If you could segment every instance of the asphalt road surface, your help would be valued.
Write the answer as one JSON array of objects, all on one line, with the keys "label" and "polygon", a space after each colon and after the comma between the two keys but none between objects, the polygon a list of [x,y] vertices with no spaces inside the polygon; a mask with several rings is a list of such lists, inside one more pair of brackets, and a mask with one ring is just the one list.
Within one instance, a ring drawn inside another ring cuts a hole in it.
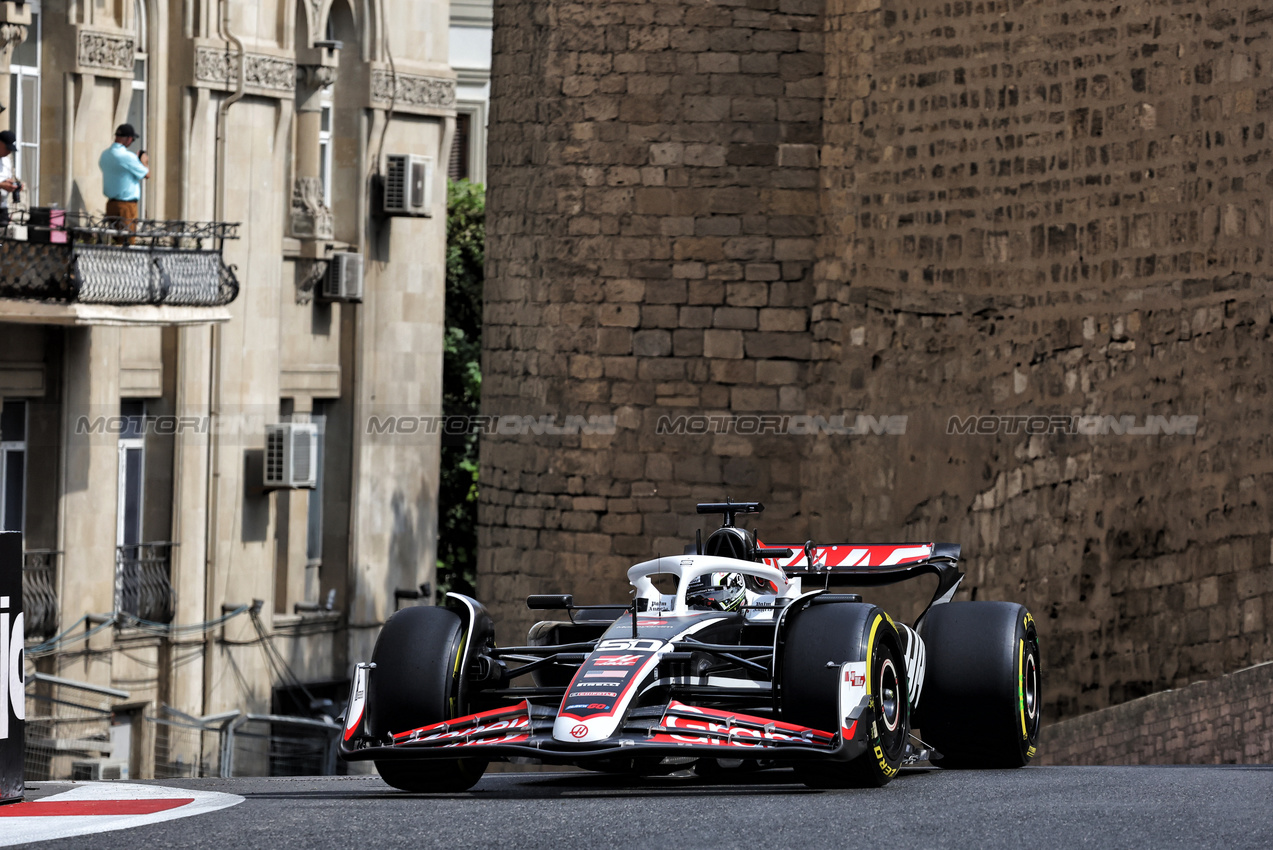
[{"label": "asphalt road surface", "polygon": [[[315,848],[550,848],[554,850],[609,850],[613,848],[834,848],[864,846],[887,848],[1213,848],[1273,848],[1273,766],[1227,767],[1032,767],[1017,771],[949,772],[926,768],[907,770],[883,790],[813,791],[795,783],[789,771],[768,771],[717,783],[686,775],[640,779],[588,773],[488,774],[470,793],[443,795],[409,795],[394,791],[373,777],[292,778],[170,781],[152,784],[241,795],[245,802],[205,814],[136,828],[43,842],[42,850],[179,848],[297,850]],[[50,795],[66,787],[38,782],[27,796]]]}]

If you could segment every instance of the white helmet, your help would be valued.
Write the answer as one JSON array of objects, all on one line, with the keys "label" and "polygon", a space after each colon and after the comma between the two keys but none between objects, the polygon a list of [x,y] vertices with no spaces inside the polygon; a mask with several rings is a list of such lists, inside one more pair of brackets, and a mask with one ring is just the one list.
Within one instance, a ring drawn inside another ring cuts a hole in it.
[{"label": "white helmet", "polygon": [[686,600],[690,606],[725,611],[738,611],[747,599],[744,579],[741,574],[732,572],[715,572],[701,575],[692,580],[687,589]]}]

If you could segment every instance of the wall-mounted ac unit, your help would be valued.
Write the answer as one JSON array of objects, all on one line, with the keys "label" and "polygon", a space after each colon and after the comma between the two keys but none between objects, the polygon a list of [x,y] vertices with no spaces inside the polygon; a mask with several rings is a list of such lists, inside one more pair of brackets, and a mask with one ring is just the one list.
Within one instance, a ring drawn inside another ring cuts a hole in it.
[{"label": "wall-mounted ac unit", "polygon": [[424,156],[404,154],[392,154],[387,156],[383,193],[383,212],[389,215],[417,215],[428,216],[432,214],[432,204],[434,169],[433,158]]},{"label": "wall-mounted ac unit", "polygon": [[264,472],[264,486],[268,489],[290,489],[313,488],[317,487],[318,443],[318,425],[314,423],[280,423],[266,426],[266,442]]},{"label": "wall-mounted ac unit", "polygon": [[350,252],[334,252],[329,261],[326,273],[322,280],[321,295],[325,300],[355,302],[360,302],[363,296],[364,260],[361,254]]}]

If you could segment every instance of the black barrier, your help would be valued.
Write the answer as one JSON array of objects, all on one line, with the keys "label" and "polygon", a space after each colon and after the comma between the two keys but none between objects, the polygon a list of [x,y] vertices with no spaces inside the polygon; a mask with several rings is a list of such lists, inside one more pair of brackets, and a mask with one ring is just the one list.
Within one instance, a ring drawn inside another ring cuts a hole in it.
[{"label": "black barrier", "polygon": [[14,532],[0,533],[0,702],[3,706],[0,710],[0,803],[21,800],[25,791],[23,778],[25,697],[23,660],[24,634],[22,607],[22,534]]}]

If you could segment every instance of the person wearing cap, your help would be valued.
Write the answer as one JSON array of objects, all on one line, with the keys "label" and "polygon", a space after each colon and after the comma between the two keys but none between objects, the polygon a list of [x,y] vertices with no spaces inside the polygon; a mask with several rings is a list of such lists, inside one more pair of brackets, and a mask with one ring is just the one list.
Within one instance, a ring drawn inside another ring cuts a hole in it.
[{"label": "person wearing cap", "polygon": [[[149,171],[144,151],[140,158],[128,149],[138,137],[133,125],[125,123],[116,128],[114,143],[102,153],[99,162],[103,180],[103,191],[107,198],[106,215],[119,230],[135,230],[142,181],[147,178]],[[132,244],[133,238],[124,239],[116,237],[116,244]]]},{"label": "person wearing cap", "polygon": [[21,189],[21,183],[15,177],[10,157],[17,149],[17,140],[15,134],[9,130],[0,131],[0,227],[6,226],[10,221],[9,201],[11,193]]}]

